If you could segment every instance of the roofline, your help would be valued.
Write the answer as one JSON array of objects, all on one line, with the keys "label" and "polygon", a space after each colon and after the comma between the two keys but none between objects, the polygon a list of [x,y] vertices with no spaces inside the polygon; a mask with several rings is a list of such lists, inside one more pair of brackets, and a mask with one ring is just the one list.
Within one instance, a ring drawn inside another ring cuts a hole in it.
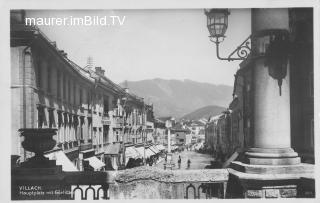
[{"label": "roofline", "polygon": [[[72,71],[76,74],[77,74],[82,78],[93,85],[94,85],[95,80],[96,79],[92,77],[92,73],[96,74],[93,70],[86,70],[80,66],[70,59],[62,55],[57,47],[53,45],[51,40],[36,26],[27,26],[24,24],[11,24],[11,26],[20,26],[24,28],[20,30],[22,31],[31,31],[33,35],[32,34],[33,39],[37,37],[47,44],[46,45],[53,51],[53,54],[56,54],[60,59],[65,64],[70,67],[71,71]],[[113,85],[107,90],[109,90],[119,94],[128,96],[135,100],[135,102],[141,102],[143,105],[143,97],[139,97],[131,93],[127,93],[124,88],[117,84],[105,76],[102,76],[97,74],[98,75],[98,77],[102,78],[108,82]],[[103,87],[109,87],[101,81],[99,83],[103,85]],[[89,73],[89,76],[85,75],[85,73]],[[15,32],[11,30],[10,30],[10,32]],[[31,30],[26,30],[29,29]]]}]

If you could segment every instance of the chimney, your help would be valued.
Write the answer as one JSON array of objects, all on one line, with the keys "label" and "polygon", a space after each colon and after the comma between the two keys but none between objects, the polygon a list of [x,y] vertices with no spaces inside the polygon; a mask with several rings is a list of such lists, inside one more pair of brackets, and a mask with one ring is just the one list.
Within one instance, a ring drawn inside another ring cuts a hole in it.
[{"label": "chimney", "polygon": [[125,80],[124,87],[125,92],[128,93],[129,93],[128,83],[127,80]]},{"label": "chimney", "polygon": [[[56,48],[57,48],[56,41],[51,41],[53,42],[49,42]],[[63,50],[62,49],[62,51],[63,51]]]},{"label": "chimney", "polygon": [[96,74],[103,76],[104,76],[105,70],[102,69],[102,67],[95,67],[95,70]]},{"label": "chimney", "polygon": [[63,57],[67,57],[67,53],[65,52],[63,51],[65,50],[59,50],[59,52]]},{"label": "chimney", "polygon": [[85,67],[85,69],[92,69],[93,67],[93,59],[90,55],[87,59],[87,63]]}]

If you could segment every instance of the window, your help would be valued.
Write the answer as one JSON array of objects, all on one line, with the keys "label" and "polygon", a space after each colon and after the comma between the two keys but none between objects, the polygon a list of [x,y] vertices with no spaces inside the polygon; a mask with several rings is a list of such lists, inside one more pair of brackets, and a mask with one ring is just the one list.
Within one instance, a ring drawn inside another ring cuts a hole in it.
[{"label": "window", "polygon": [[94,138],[93,143],[95,146],[98,142],[97,143],[97,138],[96,134],[97,132],[97,128],[95,127],[93,127],[93,136]]},{"label": "window", "polygon": [[82,101],[83,97],[82,99],[83,95],[83,91],[81,87],[79,87],[79,104],[82,105]]},{"label": "window", "polygon": [[47,71],[47,89],[48,93],[51,93],[51,76],[52,78],[51,71],[51,66],[48,66]]},{"label": "window", "polygon": [[69,78],[68,83],[68,102],[71,103],[71,81]]},{"label": "window", "polygon": [[66,78],[63,74],[63,99],[66,100],[66,84],[67,86],[66,82]]},{"label": "window", "polygon": [[84,122],[84,116],[81,116],[80,119],[80,139],[83,140],[84,139],[84,135],[82,134],[84,133],[83,130],[85,120]]},{"label": "window", "polygon": [[107,116],[108,116],[109,108],[109,97],[105,97],[104,100],[104,115]]},{"label": "window", "polygon": [[108,125],[104,125],[103,128],[103,135],[104,143],[109,143],[109,126]]},{"label": "window", "polygon": [[76,85],[77,84],[73,83],[73,102],[76,106],[77,105],[76,96]]},{"label": "window", "polygon": [[43,106],[39,106],[37,107],[38,113],[38,128],[46,127],[47,123],[46,121],[45,110]]},{"label": "window", "polygon": [[78,140],[80,139],[81,135],[79,135],[80,132],[78,130],[79,123],[79,119],[78,116],[74,115],[73,120],[74,129],[75,133],[75,139]]},{"label": "window", "polygon": [[120,132],[116,131],[116,141],[119,141],[119,133]]},{"label": "window", "polygon": [[87,91],[87,98],[88,110],[90,107],[90,98],[91,100],[90,96],[91,96],[89,91]]},{"label": "window", "polygon": [[91,140],[92,143],[92,136],[91,132],[92,122],[92,118],[90,117],[86,118],[88,119],[88,132],[89,142]]},{"label": "window", "polygon": [[41,89],[41,85],[42,81],[41,82],[42,74],[41,61],[38,62],[37,71],[37,86],[40,90]]},{"label": "window", "polygon": [[57,97],[60,98],[61,98],[61,74],[59,70],[57,70]]},{"label": "window", "polygon": [[54,115],[53,109],[48,109],[49,115],[49,128],[56,127]]}]

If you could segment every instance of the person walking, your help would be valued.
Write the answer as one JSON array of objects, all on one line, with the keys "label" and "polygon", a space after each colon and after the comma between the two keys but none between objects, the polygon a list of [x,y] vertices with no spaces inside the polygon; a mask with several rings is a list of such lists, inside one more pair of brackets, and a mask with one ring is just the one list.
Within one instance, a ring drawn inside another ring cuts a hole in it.
[{"label": "person walking", "polygon": [[188,159],[187,164],[187,169],[190,169],[190,165],[191,163],[190,159]]},{"label": "person walking", "polygon": [[181,156],[179,154],[178,163],[178,167],[180,170],[181,166]]}]

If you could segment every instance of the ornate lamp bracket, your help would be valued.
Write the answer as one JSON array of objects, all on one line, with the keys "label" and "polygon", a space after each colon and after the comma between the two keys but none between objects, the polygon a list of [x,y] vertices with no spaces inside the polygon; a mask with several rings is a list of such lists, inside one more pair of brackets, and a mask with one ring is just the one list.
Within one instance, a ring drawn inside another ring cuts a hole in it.
[{"label": "ornate lamp bracket", "polygon": [[225,58],[226,57],[220,57],[219,50],[219,44],[224,41],[225,36],[221,37],[213,37],[209,36],[211,42],[214,42],[216,45],[216,50],[217,58],[221,60],[233,61],[236,60],[243,60],[247,58],[251,52],[251,35],[245,39],[240,45]]}]

